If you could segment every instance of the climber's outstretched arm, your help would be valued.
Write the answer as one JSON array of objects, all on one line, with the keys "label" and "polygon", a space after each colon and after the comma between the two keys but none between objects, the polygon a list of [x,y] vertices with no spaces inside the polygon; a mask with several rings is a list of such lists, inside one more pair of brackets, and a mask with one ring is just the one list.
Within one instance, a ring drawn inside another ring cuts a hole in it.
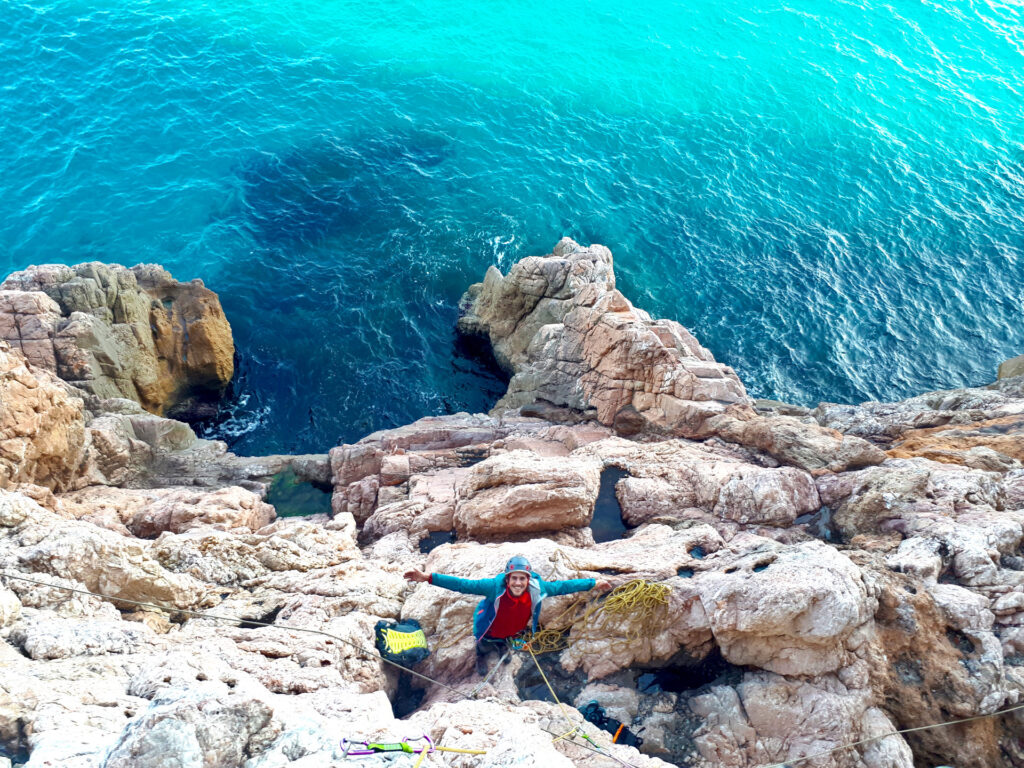
[{"label": "climber's outstretched arm", "polygon": [[494,588],[494,579],[467,579],[443,574],[433,573],[429,574],[417,569],[412,569],[404,574],[405,578],[414,582],[423,582],[461,593],[488,596]]},{"label": "climber's outstretched arm", "polygon": [[546,591],[548,595],[563,595],[585,591],[595,588],[606,590],[611,587],[610,583],[605,580],[585,579],[570,579],[568,580],[557,580],[545,582]]}]

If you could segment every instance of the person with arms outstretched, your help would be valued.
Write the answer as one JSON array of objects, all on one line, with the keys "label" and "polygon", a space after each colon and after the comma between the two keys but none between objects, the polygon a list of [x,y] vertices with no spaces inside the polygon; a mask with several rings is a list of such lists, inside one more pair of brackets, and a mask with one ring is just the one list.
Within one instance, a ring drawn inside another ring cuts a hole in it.
[{"label": "person with arms outstretched", "polygon": [[476,672],[482,676],[486,673],[486,656],[491,649],[500,649],[511,638],[531,626],[533,633],[537,631],[542,601],[545,597],[580,592],[596,588],[607,591],[611,586],[609,582],[592,578],[546,581],[533,571],[529,562],[524,556],[515,556],[508,561],[503,572],[491,578],[479,579],[468,579],[437,573],[428,574],[415,568],[403,574],[410,581],[427,583],[464,594],[474,594],[484,596],[475,609],[473,633],[476,640]]}]

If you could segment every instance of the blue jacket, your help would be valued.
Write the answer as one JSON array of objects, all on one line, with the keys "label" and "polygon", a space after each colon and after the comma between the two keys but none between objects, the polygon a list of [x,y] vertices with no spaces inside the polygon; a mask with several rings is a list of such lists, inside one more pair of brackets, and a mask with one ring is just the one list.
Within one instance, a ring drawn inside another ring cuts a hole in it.
[{"label": "blue jacket", "polygon": [[[504,572],[492,578],[480,579],[468,579],[437,573],[432,574],[431,584],[465,594],[483,595],[484,599],[477,605],[474,615],[474,635],[478,641],[486,634],[495,618],[499,601],[506,589]],[[535,574],[530,574],[529,593],[531,598],[532,614],[532,631],[537,632],[542,601],[545,597],[569,594],[593,589],[597,581],[591,578],[583,579],[558,580],[547,582]]]}]

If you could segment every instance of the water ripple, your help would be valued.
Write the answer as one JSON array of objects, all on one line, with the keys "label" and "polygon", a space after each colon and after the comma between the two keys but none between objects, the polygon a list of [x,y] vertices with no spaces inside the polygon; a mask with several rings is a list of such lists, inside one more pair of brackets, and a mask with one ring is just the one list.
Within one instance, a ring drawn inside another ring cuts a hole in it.
[{"label": "water ripple", "polygon": [[[858,0],[768,5],[726,1],[636,7],[570,0],[555,7],[532,0],[511,6],[470,6],[462,0],[328,5],[300,0],[284,9],[223,0],[188,9],[159,0],[142,5],[115,0],[98,10],[77,0],[5,3],[0,111],[5,116],[0,181],[6,216],[0,222],[0,272],[49,261],[161,262],[182,279],[200,277],[222,295],[241,355],[234,399],[213,431],[244,452],[316,450],[430,413],[488,409],[505,384],[453,336],[457,300],[494,263],[504,270],[524,255],[546,252],[562,234],[613,248],[620,288],[641,307],[684,323],[757,394],[803,403],[898,398],[932,388],[990,381],[1000,360],[1024,351],[1019,321],[1024,243],[1024,118],[1021,8],[996,2],[972,6],[901,2],[873,8]],[[558,32],[570,28],[580,45],[568,46]]]}]

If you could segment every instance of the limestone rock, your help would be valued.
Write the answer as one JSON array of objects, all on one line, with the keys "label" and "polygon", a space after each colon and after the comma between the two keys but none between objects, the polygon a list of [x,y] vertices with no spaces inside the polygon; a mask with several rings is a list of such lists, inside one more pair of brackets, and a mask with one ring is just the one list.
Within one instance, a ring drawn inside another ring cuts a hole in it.
[{"label": "limestone rock", "polygon": [[[734,688],[718,686],[692,700],[691,708],[707,722],[698,729],[694,739],[702,757],[711,765],[735,767],[793,761],[830,750],[861,739],[892,732],[895,728],[884,712],[872,706],[867,691],[853,691],[822,681],[791,681],[770,673],[759,672],[745,675],[743,682]],[[862,764],[874,768],[912,768],[914,761],[906,742],[898,735],[858,748]],[[842,756],[831,756],[822,765],[847,765]]]},{"label": "limestone rock", "polygon": [[497,420],[479,415],[455,414],[450,416],[424,418],[405,427],[373,433],[354,445],[343,445],[332,449],[329,454],[334,492],[331,505],[335,515],[351,514],[360,525],[367,520],[377,507],[379,490],[406,482],[413,473],[459,466],[478,460],[480,450],[505,436],[510,431]]},{"label": "limestone rock", "polygon": [[[155,399],[164,370],[124,355],[125,329],[153,320],[152,345],[162,355],[174,324],[187,313],[180,294],[157,300],[165,273],[95,266],[36,268],[39,285],[0,290],[0,337],[14,338],[30,361],[1,342],[0,497],[0,668],[0,750],[64,768],[164,765],[326,768],[341,762],[340,735],[390,741],[427,732],[442,745],[486,749],[487,757],[449,757],[453,764],[605,767],[610,758],[554,738],[581,721],[570,704],[594,700],[645,737],[645,751],[694,768],[768,766],[892,731],[998,711],[1024,697],[1024,474],[1017,451],[1024,410],[1024,377],[897,402],[801,409],[774,402],[751,406],[738,380],[678,324],[648,317],[615,290],[610,253],[563,240],[550,256],[528,260],[470,290],[461,328],[487,337],[514,378],[500,413],[432,417],[337,447],[326,457],[241,457],[122,396]],[[518,652],[480,688],[470,627],[478,598],[405,581],[403,572],[413,567],[471,578],[491,577],[514,554],[525,554],[544,578],[605,578],[617,585],[638,578],[666,591],[662,599],[619,611],[597,591],[547,599],[540,623],[565,632],[566,650],[539,659],[566,708],[536,700],[533,658]],[[1024,719],[1012,714],[872,741],[816,761],[824,765],[899,768],[944,762],[966,768],[1024,763]],[[260,498],[272,476],[285,469],[334,488],[333,516],[277,519]],[[398,673],[371,648],[377,621],[418,618],[433,651],[415,670],[445,685]],[[621,539],[595,544],[588,525],[603,472],[613,472],[627,530]],[[638,768],[668,764],[611,742],[612,735],[585,724],[601,747]],[[424,696],[410,716],[396,721],[390,699],[411,686]],[[64,370],[90,390],[68,398],[69,387],[38,366]],[[167,604],[167,611],[67,591],[63,588]],[[413,768],[417,755],[364,760],[369,766]],[[455,531],[457,540],[421,553],[424,536]],[[130,359],[134,375],[108,366],[94,377],[95,361]],[[181,613],[208,607],[214,617]]]},{"label": "limestone rock", "polygon": [[645,522],[692,518],[694,510],[712,517],[745,525],[789,526],[799,516],[819,509],[821,503],[811,475],[792,467],[766,467],[750,463],[730,449],[683,440],[675,440],[656,443],[635,443],[619,438],[607,438],[586,445],[573,455],[598,457],[608,466],[615,466],[628,472],[629,476],[619,481],[616,490],[625,523],[635,526]]},{"label": "limestone rock", "polygon": [[704,429],[705,434],[715,434],[725,440],[764,451],[780,461],[810,471],[842,472],[854,468],[879,464],[885,459],[885,453],[861,438],[822,428],[788,416],[765,417],[754,414],[752,410],[733,408],[721,416],[711,420]]},{"label": "limestone rock", "polygon": [[642,755],[633,748],[612,743],[612,735],[584,722],[581,713],[569,707],[563,709],[552,703],[540,702],[525,702],[517,706],[503,705],[495,701],[479,702],[460,701],[452,703],[438,703],[409,718],[415,725],[428,733],[441,745],[458,748],[486,750],[485,764],[510,768],[514,766],[600,768],[610,762],[609,757],[564,740],[554,742],[554,738],[579,723],[600,747],[615,758],[638,768],[667,768],[668,764],[657,758]]},{"label": "limestone rock", "polygon": [[[993,611],[999,612],[998,603],[990,608],[989,601],[984,596],[954,584],[935,584],[929,587],[929,592],[937,605],[942,611],[948,625],[959,631],[971,630],[978,631],[991,631],[994,621]],[[1023,599],[1024,593],[1009,593]],[[1021,607],[1017,610],[1024,610],[1024,600],[1021,600]]]},{"label": "limestone rock", "polygon": [[[890,445],[912,430],[928,430],[969,425],[989,421],[993,422],[994,428],[987,431],[991,439],[998,442],[1000,437],[1008,432],[1019,432],[1019,416],[1024,408],[1024,378],[1016,377],[1000,380],[987,387],[953,389],[926,393],[894,403],[869,402],[856,405],[821,404],[811,413],[822,426],[867,439],[877,444]],[[972,444],[986,444],[983,439]]]},{"label": "limestone rock", "polygon": [[5,586],[0,583],[0,629],[12,624],[20,618],[22,605],[17,595]]},{"label": "limestone rock", "polygon": [[253,531],[270,523],[275,517],[274,508],[263,502],[252,492],[239,487],[228,487],[212,491],[200,489],[180,488],[133,490],[97,486],[61,496],[60,500],[64,508],[78,518],[89,515],[99,519],[115,518],[138,538],[154,538],[164,531],[180,533],[197,527],[215,525],[226,529],[243,528]]},{"label": "limestone rock", "polygon": [[173,491],[133,516],[128,526],[137,537],[150,538],[164,531],[178,533],[201,526],[218,525],[228,528],[242,528],[254,531],[270,523],[275,517],[274,507],[262,502],[253,492],[237,487],[229,487],[210,492],[200,492],[182,489]]},{"label": "limestone rock", "polygon": [[301,519],[283,519],[252,534],[242,530],[225,531],[207,528],[194,529],[179,535],[164,533],[153,543],[152,554],[166,569],[180,573],[186,573],[204,582],[226,586],[256,579],[275,571],[304,573],[334,566],[361,557],[350,533],[327,530],[317,524]]},{"label": "limestone rock", "polygon": [[485,336],[490,339],[497,361],[511,374],[525,362],[527,348],[540,327],[560,322],[570,308],[577,293],[589,286],[595,286],[600,293],[615,289],[611,251],[597,244],[586,249],[568,238],[563,238],[548,257],[528,257],[516,263],[505,278],[494,266],[488,270],[483,283],[473,286],[462,301],[464,312],[458,327],[462,333]]},{"label": "limestone rock", "polygon": [[530,257],[515,264],[505,278],[492,266],[482,285],[474,286],[463,298],[460,331],[487,337],[500,364],[513,375],[507,391],[492,413],[499,413],[540,402],[584,412],[593,411],[599,422],[629,436],[644,432],[702,439],[713,435],[767,452],[781,461],[804,469],[838,471],[882,462],[885,454],[865,441],[787,416],[769,418],[756,414],[735,371],[717,362],[684,327],[671,320],[653,320],[614,289],[611,254],[602,246],[583,247],[566,237],[546,257]]},{"label": "limestone rock", "polygon": [[20,625],[11,634],[10,639],[32,659],[54,659],[78,656],[93,656],[114,653],[134,653],[154,648],[154,634],[145,625],[120,621],[98,621],[94,619],[38,619]]},{"label": "limestone rock", "polygon": [[[864,577],[878,601],[872,637],[857,650],[869,666],[872,687],[902,728],[968,716],[962,713],[993,712],[1001,706],[1015,686],[1007,677],[999,641],[985,628],[991,614],[982,607],[982,601],[940,588],[919,589],[913,577],[895,573],[879,565],[870,553],[856,553]],[[957,727],[923,730],[906,736],[919,763],[942,763],[973,768],[1000,764],[1002,745],[991,720],[977,720]],[[923,653],[920,640],[923,636],[937,638]]]},{"label": "limestone rock", "polygon": [[63,519],[16,494],[0,491],[0,554],[10,557],[24,570],[71,579],[100,594],[146,602],[154,602],[184,608],[201,604],[208,591],[192,578],[168,572],[151,556],[148,546],[115,533],[81,521]]},{"label": "limestone rock", "polygon": [[594,408],[601,424],[624,426],[630,413],[637,425],[678,435],[697,435],[704,420],[723,411],[727,404],[748,402],[742,384],[730,368],[718,364],[685,328],[670,320],[653,320],[644,311],[635,309],[614,287],[611,253],[602,246],[583,247],[565,237],[548,256],[520,260],[504,278],[492,267],[481,286],[462,299],[467,311],[458,325],[463,332],[488,336],[498,362],[513,375],[508,391],[495,410],[514,408],[542,401],[583,411]]}]

